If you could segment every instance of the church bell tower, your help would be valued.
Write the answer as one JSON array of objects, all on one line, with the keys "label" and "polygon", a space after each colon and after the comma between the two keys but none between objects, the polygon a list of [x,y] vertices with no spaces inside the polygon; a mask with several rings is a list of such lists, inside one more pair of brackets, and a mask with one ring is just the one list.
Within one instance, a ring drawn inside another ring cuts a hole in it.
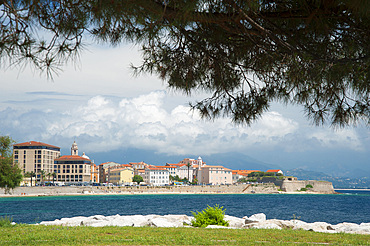
[{"label": "church bell tower", "polygon": [[71,151],[71,155],[73,156],[78,155],[78,147],[76,142],[74,141],[73,145],[72,143]]}]

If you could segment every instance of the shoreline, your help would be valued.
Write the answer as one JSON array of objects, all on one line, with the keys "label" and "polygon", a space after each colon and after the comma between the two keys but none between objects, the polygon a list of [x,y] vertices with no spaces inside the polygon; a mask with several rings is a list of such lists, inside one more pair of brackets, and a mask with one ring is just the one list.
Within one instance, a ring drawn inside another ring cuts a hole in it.
[{"label": "shoreline", "polygon": [[338,190],[351,191],[370,191],[370,189],[368,188],[360,189],[362,188],[353,188],[355,189],[347,188],[342,188],[344,189],[338,188],[339,189],[334,188],[334,190]]},{"label": "shoreline", "polygon": [[[345,222],[336,224],[332,224],[325,222],[316,222],[310,223],[302,221],[298,219],[287,220],[273,219],[268,219],[264,213],[260,213],[249,216],[245,216],[241,218],[224,214],[224,220],[228,222],[228,225],[224,226],[216,225],[209,225],[205,228],[226,229],[272,229],[281,230],[286,229],[303,230],[327,233],[342,233],[365,234],[370,234],[370,223],[362,223],[358,224]],[[52,221],[43,221],[35,225],[54,226],[81,226],[102,227],[106,226],[139,227],[193,227],[194,216],[190,216],[183,214],[176,214],[158,215],[154,214],[146,215],[118,215],[105,216],[101,215],[83,216],[79,216],[67,218],[56,219]]]},{"label": "shoreline", "polygon": [[299,191],[289,192],[281,191],[270,185],[262,184],[252,190],[246,190],[249,188],[244,185],[216,186],[201,186],[167,187],[107,187],[85,186],[64,186],[60,187],[56,186],[45,186],[23,187],[18,187],[15,189],[10,191],[12,194],[5,194],[3,189],[0,190],[0,198],[13,197],[32,197],[55,196],[79,196],[92,195],[90,196],[99,195],[168,195],[173,194],[177,195],[192,194],[199,194],[203,195],[208,194],[212,195],[213,194],[341,194],[336,192]]}]

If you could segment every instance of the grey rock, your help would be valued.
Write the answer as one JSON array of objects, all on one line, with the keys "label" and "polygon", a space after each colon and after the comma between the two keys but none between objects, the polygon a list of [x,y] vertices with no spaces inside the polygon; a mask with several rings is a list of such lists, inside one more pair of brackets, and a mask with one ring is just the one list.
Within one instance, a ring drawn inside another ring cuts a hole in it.
[{"label": "grey rock", "polygon": [[225,215],[224,220],[229,222],[229,226],[231,227],[242,228],[245,224],[245,219],[242,219],[237,217]]},{"label": "grey rock", "polygon": [[161,218],[154,218],[149,221],[149,226],[160,227],[182,227],[183,225],[182,221],[178,220],[177,221],[168,219],[163,217],[159,217]]},{"label": "grey rock", "polygon": [[266,221],[266,215],[263,213],[257,213],[259,214],[255,214],[249,217],[244,217],[245,219],[245,224],[253,223],[262,221]]},{"label": "grey rock", "polygon": [[277,224],[266,221],[262,221],[257,224],[251,226],[253,227],[250,228],[261,229],[283,229],[277,225]]}]

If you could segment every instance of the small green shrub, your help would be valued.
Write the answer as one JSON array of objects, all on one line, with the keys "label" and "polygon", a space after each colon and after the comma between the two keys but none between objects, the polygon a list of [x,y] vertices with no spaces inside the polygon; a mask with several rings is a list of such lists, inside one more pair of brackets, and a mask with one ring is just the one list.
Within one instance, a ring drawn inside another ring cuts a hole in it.
[{"label": "small green shrub", "polygon": [[6,217],[0,217],[0,227],[8,227],[12,226],[12,218],[10,217],[4,216]]},{"label": "small green shrub", "polygon": [[220,206],[216,204],[213,208],[208,205],[208,207],[201,212],[196,211],[198,212],[197,213],[193,212],[192,213],[194,217],[194,220],[192,220],[192,226],[197,227],[205,227],[209,225],[211,225],[229,226],[228,222],[224,220],[224,217],[226,209],[224,210],[223,211],[223,207],[218,207]]},{"label": "small green shrub", "polygon": [[301,188],[300,191],[307,191],[307,188]]},{"label": "small green shrub", "polygon": [[306,185],[307,190],[308,188],[312,188],[314,187],[310,184]]}]

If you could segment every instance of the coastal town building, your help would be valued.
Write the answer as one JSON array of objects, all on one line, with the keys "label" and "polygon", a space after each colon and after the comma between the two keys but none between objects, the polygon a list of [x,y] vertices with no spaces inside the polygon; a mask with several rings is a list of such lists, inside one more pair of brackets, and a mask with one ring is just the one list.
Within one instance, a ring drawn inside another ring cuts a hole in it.
[{"label": "coastal town building", "polygon": [[279,169],[272,169],[265,171],[268,173],[274,173],[276,176],[276,174],[280,174],[283,175],[283,171]]},{"label": "coastal town building", "polygon": [[169,171],[169,175],[172,175],[170,176],[175,177],[177,174],[177,167],[179,167],[175,164],[173,164],[165,163],[167,164],[163,167]]},{"label": "coastal town building", "polygon": [[222,166],[216,166],[206,165],[199,168],[198,169],[198,175],[197,179],[199,184],[210,184],[214,185],[227,184],[232,184],[232,170],[224,167]]},{"label": "coastal town building", "polygon": [[135,169],[144,169],[150,165],[146,163],[142,161],[143,162],[129,162],[130,165]]},{"label": "coastal town building", "polygon": [[90,159],[84,152],[82,156],[78,156],[78,148],[76,143],[74,142],[71,148],[71,155],[65,155],[55,159],[54,162],[54,168],[56,175],[56,182],[76,182],[80,183],[87,182],[91,183],[96,181],[98,178],[98,173],[94,173],[95,171],[94,163]]},{"label": "coastal town building", "polygon": [[169,172],[168,170],[164,168],[154,167],[147,167],[146,169],[145,167],[144,181],[146,184],[156,186],[162,186],[169,185],[170,182],[169,177]]},{"label": "coastal town building", "polygon": [[178,175],[180,179],[182,179],[186,178],[189,182],[193,182],[193,180],[195,168],[191,167],[193,166],[189,166],[186,164],[182,164],[181,166],[177,167],[177,175]]},{"label": "coastal town building", "polygon": [[123,167],[119,168],[116,168],[111,170],[109,174],[109,183],[111,183],[115,185],[128,185],[132,184],[134,175],[134,169],[131,167]]},{"label": "coastal town building", "polygon": [[54,164],[56,172],[56,181],[61,182],[91,182],[91,160],[80,156],[72,155],[64,155],[54,160]]},{"label": "coastal town building", "polygon": [[[15,164],[17,164],[24,174],[28,172],[29,173],[33,173],[37,176],[33,180],[37,182],[42,181],[42,173],[45,175],[55,173],[54,164],[54,160],[60,156],[60,147],[40,142],[34,141],[28,141],[30,142],[19,143],[13,145],[13,159]],[[25,178],[24,180],[30,182],[30,178]]]},{"label": "coastal town building", "polygon": [[232,170],[232,181],[233,183],[237,183],[240,179],[247,178],[247,174],[243,172],[241,171],[243,170]]},{"label": "coastal town building", "polygon": [[198,164],[198,160],[193,159],[189,158],[186,158],[184,159],[177,164],[187,164],[196,165]]},{"label": "coastal town building", "polygon": [[92,163],[91,168],[91,182],[95,183],[99,183],[100,182],[99,177],[100,179],[99,171],[99,167],[94,163]]},{"label": "coastal town building", "polygon": [[120,166],[121,164],[114,162],[104,162],[106,163],[101,163],[98,167],[99,179],[99,183],[107,183],[108,181],[108,176],[109,168],[116,166]]},{"label": "coastal town building", "polygon": [[138,175],[142,177],[144,181],[145,175],[145,169],[134,169],[134,175]]}]

